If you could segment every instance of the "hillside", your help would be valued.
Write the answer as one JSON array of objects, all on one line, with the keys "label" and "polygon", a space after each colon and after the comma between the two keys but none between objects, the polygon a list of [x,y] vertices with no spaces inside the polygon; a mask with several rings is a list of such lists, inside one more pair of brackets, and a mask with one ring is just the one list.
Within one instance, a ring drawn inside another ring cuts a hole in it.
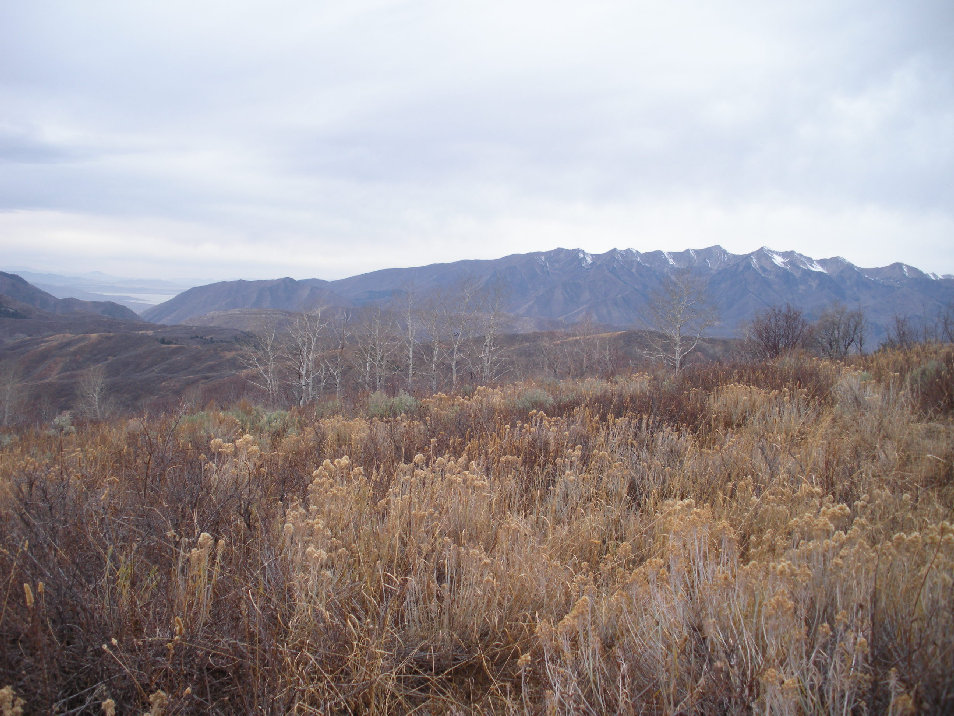
[{"label": "hillside", "polygon": [[881,340],[897,314],[919,321],[932,318],[940,307],[954,302],[954,278],[931,275],[901,264],[878,268],[861,268],[839,258],[817,260],[792,252],[776,252],[766,248],[738,256],[717,246],[674,253],[612,250],[600,255],[564,249],[509,256],[494,260],[472,260],[410,268],[392,268],[334,281],[281,279],[270,281],[232,281],[196,287],[142,314],[146,319],[163,323],[188,322],[208,313],[232,309],[276,309],[299,312],[317,305],[350,306],[383,305],[411,291],[420,302],[445,300],[466,284],[496,295],[504,312],[523,319],[528,330],[576,323],[585,317],[610,328],[647,328],[650,296],[674,270],[690,270],[708,283],[708,293],[721,318],[711,333],[722,336],[737,335],[740,326],[768,306],[792,303],[813,319],[836,301],[865,311],[873,344]]},{"label": "hillside", "polygon": [[88,301],[75,298],[58,298],[36,287],[18,275],[0,271],[0,294],[21,303],[54,315],[81,314],[91,314],[119,320],[140,321],[139,316],[131,309],[111,301]]},{"label": "hillside", "polygon": [[165,302],[144,311],[142,317],[146,320],[164,324],[187,323],[192,319],[209,313],[226,311],[234,309],[272,309],[290,311],[302,311],[324,305],[347,305],[351,302],[347,298],[337,295],[331,288],[329,282],[313,279],[299,281],[287,278],[259,281],[247,281],[243,280],[220,282],[192,288]]},{"label": "hillside", "polygon": [[59,298],[71,297],[91,301],[112,301],[125,306],[138,313],[148,308],[171,298],[199,282],[173,281],[158,279],[140,279],[115,276],[96,271],[75,275],[66,275],[28,270],[16,270],[15,273],[33,285]]},{"label": "hillside", "polygon": [[0,295],[0,345],[25,338],[63,334],[75,334],[132,331],[155,328],[155,324],[149,324],[139,320],[135,321],[120,320],[90,313],[54,314]]},{"label": "hillside", "polygon": [[129,330],[127,326],[110,326],[113,330],[50,334],[10,341],[0,348],[0,364],[11,367],[23,395],[30,403],[19,408],[36,419],[47,420],[61,410],[82,408],[83,397],[80,386],[85,376],[93,369],[101,371],[102,387],[113,412],[133,413],[149,407],[174,405],[187,395],[198,400],[218,399],[227,401],[239,398],[249,387],[241,375],[243,367],[238,355],[248,336],[238,331],[214,328],[186,329],[179,327],[156,327],[141,323],[150,330]]}]

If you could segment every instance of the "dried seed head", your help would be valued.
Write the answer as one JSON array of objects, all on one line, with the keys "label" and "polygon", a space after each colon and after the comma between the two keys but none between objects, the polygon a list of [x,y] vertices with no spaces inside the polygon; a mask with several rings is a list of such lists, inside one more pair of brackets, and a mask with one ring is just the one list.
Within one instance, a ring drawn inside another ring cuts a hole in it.
[{"label": "dried seed head", "polygon": [[162,716],[168,703],[168,696],[163,690],[159,690],[150,695],[149,699],[150,707],[149,716]]},{"label": "dried seed head", "polygon": [[0,713],[4,716],[20,716],[23,712],[24,701],[16,696],[15,692],[10,685],[0,689]]}]

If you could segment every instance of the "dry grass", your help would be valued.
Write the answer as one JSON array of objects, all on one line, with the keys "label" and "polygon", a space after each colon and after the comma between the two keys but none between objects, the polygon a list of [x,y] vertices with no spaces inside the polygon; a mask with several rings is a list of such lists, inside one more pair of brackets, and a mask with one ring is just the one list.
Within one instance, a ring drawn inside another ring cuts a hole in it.
[{"label": "dry grass", "polygon": [[89,426],[70,434],[20,433],[0,456],[0,710],[32,712],[268,713],[417,712],[693,713],[940,712],[954,710],[954,524],[954,428],[942,378],[953,363],[950,349],[881,355],[856,368],[794,357],[771,363],[693,369],[673,382],[646,376],[478,389],[472,396],[431,396],[403,415],[388,418],[267,414],[252,407]]}]

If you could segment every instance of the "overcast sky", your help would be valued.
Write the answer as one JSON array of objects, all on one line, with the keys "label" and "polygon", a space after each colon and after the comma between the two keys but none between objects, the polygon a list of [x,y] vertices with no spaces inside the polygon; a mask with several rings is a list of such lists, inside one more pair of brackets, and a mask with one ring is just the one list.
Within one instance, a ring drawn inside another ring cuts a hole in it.
[{"label": "overcast sky", "polygon": [[947,0],[662,1],[612,0],[353,0],[343,1],[0,0],[0,269],[16,266],[66,273],[95,270],[130,276],[182,278],[341,277],[370,270],[555,248],[677,250],[720,244],[736,254],[768,246],[874,266],[900,260],[928,271],[954,274],[954,2]]}]

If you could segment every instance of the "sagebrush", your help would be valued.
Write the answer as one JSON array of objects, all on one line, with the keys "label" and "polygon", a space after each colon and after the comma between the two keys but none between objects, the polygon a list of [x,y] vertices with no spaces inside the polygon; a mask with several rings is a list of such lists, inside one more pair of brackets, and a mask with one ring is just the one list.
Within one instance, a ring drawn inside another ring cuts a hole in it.
[{"label": "sagebrush", "polygon": [[295,713],[389,712],[692,713],[942,712],[954,710],[954,524],[954,427],[951,422],[951,351],[938,347],[928,354],[884,353],[852,366],[791,355],[771,362],[689,368],[682,373],[479,388],[472,394],[375,403],[370,414],[267,413],[253,406],[77,425],[76,430],[11,433],[0,453],[0,702],[8,712]]}]

